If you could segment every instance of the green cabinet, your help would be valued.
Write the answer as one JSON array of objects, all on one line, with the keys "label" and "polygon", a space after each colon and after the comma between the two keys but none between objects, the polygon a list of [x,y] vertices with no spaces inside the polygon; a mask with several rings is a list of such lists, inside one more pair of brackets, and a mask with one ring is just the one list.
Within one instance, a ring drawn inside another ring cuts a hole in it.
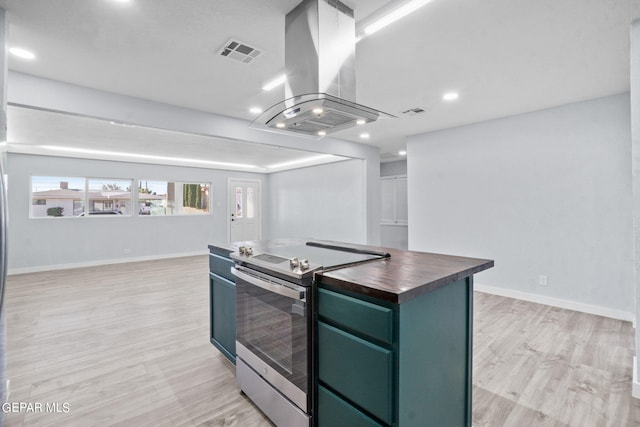
[{"label": "green cabinet", "polygon": [[317,363],[318,367],[317,418],[319,426],[349,425],[366,426],[374,425],[407,427],[450,426],[471,426],[472,277],[467,277],[399,304],[395,304],[324,285],[320,282],[317,293]]},{"label": "green cabinet", "polygon": [[236,293],[234,276],[230,273],[233,266],[232,260],[228,258],[228,253],[218,248],[212,248],[209,259],[210,269],[210,285],[209,290],[210,302],[210,340],[213,345],[234,364],[236,355],[235,345],[236,335],[236,324],[235,313]]}]

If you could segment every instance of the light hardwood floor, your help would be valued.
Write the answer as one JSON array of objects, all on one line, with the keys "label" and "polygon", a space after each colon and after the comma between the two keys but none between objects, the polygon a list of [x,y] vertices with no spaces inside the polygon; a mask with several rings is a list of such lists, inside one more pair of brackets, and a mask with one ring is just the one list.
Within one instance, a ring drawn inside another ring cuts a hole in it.
[{"label": "light hardwood floor", "polygon": [[[234,367],[208,342],[208,257],[194,257],[10,276],[7,283],[6,306],[8,330],[8,376],[11,381],[10,402],[69,404],[67,412],[8,413],[5,426],[272,426],[235,386]],[[634,334],[630,323],[479,293],[475,297],[473,420],[475,426],[640,426],[640,404],[630,396]]]}]

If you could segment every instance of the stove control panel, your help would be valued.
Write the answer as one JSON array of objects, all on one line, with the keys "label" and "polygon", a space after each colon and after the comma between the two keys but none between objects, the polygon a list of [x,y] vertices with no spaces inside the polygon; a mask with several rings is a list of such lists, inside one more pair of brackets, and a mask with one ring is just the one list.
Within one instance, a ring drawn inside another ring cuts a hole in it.
[{"label": "stove control panel", "polygon": [[281,251],[281,255],[277,255],[270,253],[262,253],[259,247],[254,249],[253,247],[243,245],[237,247],[237,250],[231,254],[231,258],[237,262],[251,266],[251,265],[278,272],[299,279],[312,277],[313,272],[320,270],[323,266],[310,262],[308,258],[291,257],[293,251]]}]

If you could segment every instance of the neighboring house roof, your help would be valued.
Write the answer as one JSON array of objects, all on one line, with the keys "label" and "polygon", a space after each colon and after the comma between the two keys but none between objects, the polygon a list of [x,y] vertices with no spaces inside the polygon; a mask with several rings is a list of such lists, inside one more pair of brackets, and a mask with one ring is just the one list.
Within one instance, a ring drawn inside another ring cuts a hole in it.
[{"label": "neighboring house roof", "polygon": [[79,190],[59,189],[54,190],[50,190],[37,192],[33,192],[32,195],[33,198],[48,199],[54,198],[55,199],[76,199],[83,198],[84,192]]}]

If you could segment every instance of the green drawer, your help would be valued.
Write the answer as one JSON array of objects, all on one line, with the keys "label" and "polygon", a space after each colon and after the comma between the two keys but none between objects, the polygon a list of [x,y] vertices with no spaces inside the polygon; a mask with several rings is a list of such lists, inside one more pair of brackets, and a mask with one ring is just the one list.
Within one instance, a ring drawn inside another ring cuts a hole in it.
[{"label": "green drawer", "polygon": [[319,386],[318,393],[318,427],[330,427],[341,426],[358,427],[381,426],[381,425],[369,417],[322,386]]},{"label": "green drawer", "polygon": [[235,277],[231,273],[231,269],[234,265],[234,263],[231,259],[227,258],[221,256],[216,254],[210,253],[209,256],[210,273],[216,274],[225,278],[228,280],[235,282]]},{"label": "green drawer", "polygon": [[389,350],[364,340],[330,325],[319,322],[318,327],[318,373],[320,382],[336,391],[349,400],[388,424],[392,424],[393,414],[393,353]]},{"label": "green drawer", "polygon": [[393,310],[389,308],[377,305],[328,290],[320,288],[318,291],[318,313],[321,319],[328,320],[333,324],[362,335],[379,340],[390,345],[393,343]]}]

